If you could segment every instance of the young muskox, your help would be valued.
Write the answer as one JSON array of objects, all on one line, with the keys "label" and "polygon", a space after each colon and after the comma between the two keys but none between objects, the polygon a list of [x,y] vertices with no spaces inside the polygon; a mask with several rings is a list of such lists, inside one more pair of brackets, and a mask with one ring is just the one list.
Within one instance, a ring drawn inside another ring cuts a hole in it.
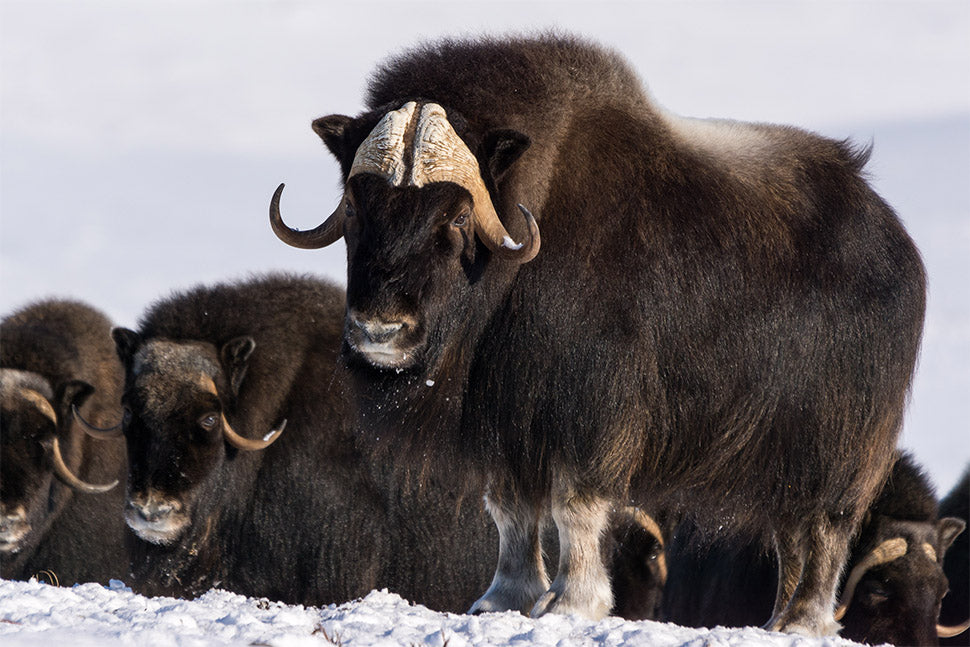
[{"label": "young muskox", "polygon": [[[925,277],[919,255],[896,215],[862,179],[867,153],[795,128],[677,118],[653,104],[630,66],[616,54],[574,38],[547,37],[437,42],[392,58],[373,74],[364,114],[321,117],[312,126],[340,163],[346,187],[337,209],[325,223],[310,231],[289,230],[279,215],[279,188],[269,207],[274,232],[290,245],[313,248],[345,238],[349,255],[344,357],[362,435],[393,452],[482,475],[488,484],[488,506],[501,536],[496,577],[472,611],[513,609],[601,616],[612,608],[613,594],[598,546],[612,504],[632,496],[649,507],[688,509],[705,526],[765,537],[783,564],[769,629],[816,635],[835,632],[835,594],[851,536],[888,474],[919,345],[925,304]],[[540,558],[540,519],[551,510],[562,545],[557,576],[550,585]]]},{"label": "young muskox", "polygon": [[482,559],[472,565],[459,558],[467,548],[488,552],[493,539],[483,532],[483,516],[439,486],[416,491],[397,485],[386,466],[364,461],[348,435],[339,385],[333,385],[333,372],[341,338],[345,296],[336,286],[309,278],[273,275],[244,282],[200,287],[158,302],[142,317],[138,332],[116,328],[114,335],[125,370],[125,427],[129,459],[127,523],[139,537],[132,542],[132,587],[147,594],[195,595],[215,587],[292,603],[321,604],[346,601],[383,587],[443,611],[463,608],[488,580],[488,566]]},{"label": "young muskox", "polygon": [[100,426],[115,426],[121,419],[120,401],[122,374],[111,337],[111,323],[101,312],[75,301],[47,300],[23,308],[0,322],[0,400],[2,404],[0,446],[0,562],[4,579],[25,579],[35,576],[63,584],[123,578],[127,572],[127,557],[124,551],[123,487],[110,488],[125,474],[124,445],[120,439],[99,440],[88,436],[72,414],[72,406],[77,406],[85,419]]},{"label": "young muskox", "polygon": [[[949,583],[949,594],[943,599],[940,617],[941,624],[965,629],[954,637],[943,638],[940,644],[970,646],[970,568],[970,530],[958,536],[950,550],[945,555],[943,568]],[[958,518],[970,524],[970,466],[968,466],[957,484],[940,503],[940,514]]]},{"label": "young muskox", "polygon": [[[910,457],[904,454],[894,467],[887,484],[868,511],[850,552],[849,569],[843,582],[840,608],[835,616],[845,624],[840,636],[868,644],[937,645],[939,636],[952,635],[954,627],[941,626],[941,599],[948,588],[942,565],[945,553],[965,526],[964,520],[939,515],[932,485]],[[666,554],[670,577],[664,594],[662,619],[688,626],[740,626],[761,624],[770,615],[777,576],[776,563],[756,545],[721,543],[704,547],[689,523],[682,524]]]}]

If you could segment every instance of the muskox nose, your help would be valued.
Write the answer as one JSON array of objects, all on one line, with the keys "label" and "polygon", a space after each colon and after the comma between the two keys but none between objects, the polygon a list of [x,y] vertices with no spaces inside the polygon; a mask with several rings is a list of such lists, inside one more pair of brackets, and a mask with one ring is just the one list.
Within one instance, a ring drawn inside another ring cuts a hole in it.
[{"label": "muskox nose", "polygon": [[165,519],[174,512],[174,505],[153,499],[143,503],[129,502],[129,508],[136,512],[141,518],[150,523],[155,523]]},{"label": "muskox nose", "polygon": [[13,509],[9,509],[0,503],[0,533],[5,535],[12,532],[25,522],[26,516],[24,508],[21,505]]},{"label": "muskox nose", "polygon": [[386,321],[371,319],[364,319],[352,318],[351,321],[353,326],[360,330],[368,341],[378,344],[387,342],[400,332],[405,326],[404,321]]}]

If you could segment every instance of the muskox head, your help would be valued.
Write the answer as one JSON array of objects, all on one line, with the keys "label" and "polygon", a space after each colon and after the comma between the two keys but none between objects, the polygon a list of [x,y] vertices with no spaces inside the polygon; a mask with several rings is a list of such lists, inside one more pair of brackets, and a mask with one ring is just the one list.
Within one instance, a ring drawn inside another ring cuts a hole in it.
[{"label": "muskox head", "polygon": [[345,237],[348,253],[348,305],[345,338],[352,351],[378,369],[405,369],[424,361],[429,340],[448,338],[442,321],[462,316],[453,305],[478,282],[491,259],[515,265],[531,261],[539,251],[540,241],[537,222],[525,207],[518,205],[524,220],[522,242],[516,242],[501,221],[493,197],[502,176],[530,144],[527,137],[514,131],[496,130],[478,137],[436,103],[410,101],[397,109],[366,115],[357,119],[336,115],[319,119],[312,125],[341,163],[345,181],[345,192],[335,212],[318,228],[302,232],[286,227],[279,214],[280,185],[271,203],[270,216],[274,231],[285,243],[302,248],[319,248]]},{"label": "muskox head", "polygon": [[880,525],[869,550],[855,563],[846,580],[840,606],[836,613],[844,628],[841,634],[854,640],[871,644],[889,643],[899,645],[938,645],[938,637],[952,635],[961,628],[938,626],[942,597],[947,593],[948,584],[942,569],[943,555],[966,524],[957,518],[944,518],[935,523],[889,520]]},{"label": "muskox head", "polygon": [[93,391],[93,387],[81,380],[73,380],[59,386],[56,393],[48,381],[36,373],[11,369],[0,369],[0,461],[2,465],[2,478],[0,482],[0,553],[7,554],[18,552],[27,544],[32,533],[43,532],[56,509],[55,498],[51,490],[55,478],[73,490],[89,493],[99,493],[109,491],[117,482],[101,485],[89,484],[78,478],[68,464],[78,462],[65,456],[61,448],[80,442],[70,436],[76,433],[70,414],[72,407],[80,406]]},{"label": "muskox head", "polygon": [[193,513],[224,462],[237,449],[252,451],[265,448],[280,436],[286,421],[257,441],[240,436],[229,424],[239,406],[237,399],[255,343],[250,337],[235,338],[218,347],[205,342],[144,339],[136,332],[120,328],[112,331],[119,355],[125,368],[124,414],[123,429],[127,444],[129,472],[125,517],[129,526],[145,541],[165,545],[175,542],[192,523]]}]

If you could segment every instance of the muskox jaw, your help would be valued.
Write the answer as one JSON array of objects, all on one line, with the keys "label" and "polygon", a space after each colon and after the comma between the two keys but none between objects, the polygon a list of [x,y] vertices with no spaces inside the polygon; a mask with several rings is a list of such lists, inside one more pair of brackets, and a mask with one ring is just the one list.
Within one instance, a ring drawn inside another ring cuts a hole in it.
[{"label": "muskox jaw", "polygon": [[0,554],[13,554],[19,551],[23,546],[23,541],[30,531],[31,527],[26,518],[26,512],[23,506],[17,506],[11,510],[0,503]]},{"label": "muskox jaw", "polygon": [[151,491],[148,495],[135,495],[128,499],[124,514],[127,525],[143,540],[158,545],[169,545],[175,542],[191,522],[190,517],[181,501]]}]

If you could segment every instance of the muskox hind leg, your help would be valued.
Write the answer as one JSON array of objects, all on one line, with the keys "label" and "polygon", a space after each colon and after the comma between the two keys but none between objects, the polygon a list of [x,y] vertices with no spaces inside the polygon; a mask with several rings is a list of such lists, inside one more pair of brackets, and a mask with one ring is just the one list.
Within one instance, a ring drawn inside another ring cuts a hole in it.
[{"label": "muskox hind leg", "polygon": [[490,586],[484,595],[475,602],[469,610],[471,614],[513,610],[526,614],[534,605],[539,596],[548,589],[549,583],[542,557],[541,540],[541,511],[537,506],[519,502],[515,498],[489,494],[486,498],[486,506],[497,527],[499,535],[499,552],[497,568]]},{"label": "muskox hind leg", "polygon": [[613,606],[613,598],[610,581],[600,552],[600,541],[608,522],[611,505],[608,500],[593,496],[581,495],[572,491],[553,493],[552,514],[559,533],[559,563],[557,575],[549,590],[541,596],[530,614],[535,618],[547,613],[576,614],[593,619],[599,619],[607,615]]},{"label": "muskox hind leg", "polygon": [[[835,635],[841,627],[833,618],[838,582],[848,555],[848,546],[851,533],[846,523],[835,525],[825,520],[814,523],[800,551],[796,542],[788,544],[789,550],[779,550],[779,577],[789,579],[796,567],[784,561],[794,559],[803,563],[797,585],[787,603],[782,606],[782,601],[776,599],[775,612],[764,628],[769,630],[812,636]],[[778,591],[780,595],[789,586],[780,582]]]}]

